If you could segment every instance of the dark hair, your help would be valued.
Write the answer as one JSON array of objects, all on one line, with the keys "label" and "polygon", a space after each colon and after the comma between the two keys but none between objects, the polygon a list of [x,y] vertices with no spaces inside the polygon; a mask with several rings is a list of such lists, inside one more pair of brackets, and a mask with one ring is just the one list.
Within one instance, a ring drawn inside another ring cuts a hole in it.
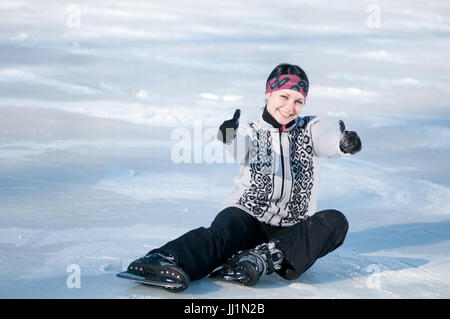
[{"label": "dark hair", "polygon": [[309,83],[307,76],[303,69],[296,65],[284,63],[282,63],[275,67],[271,73],[270,74],[266,82],[266,85],[272,79],[280,75],[286,74],[290,74],[299,76],[301,80],[304,80]]}]

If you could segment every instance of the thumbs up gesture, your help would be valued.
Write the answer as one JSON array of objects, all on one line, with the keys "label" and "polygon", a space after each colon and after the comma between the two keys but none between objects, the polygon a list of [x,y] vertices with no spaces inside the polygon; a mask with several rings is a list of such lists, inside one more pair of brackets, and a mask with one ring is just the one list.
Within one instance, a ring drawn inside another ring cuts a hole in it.
[{"label": "thumbs up gesture", "polygon": [[354,154],[360,151],[362,147],[360,138],[359,137],[355,131],[346,131],[344,122],[340,119],[339,123],[341,135],[340,144],[340,148],[342,152],[347,153]]},{"label": "thumbs up gesture", "polygon": [[218,140],[222,141],[223,143],[230,144],[236,135],[236,131],[239,125],[240,111],[241,113],[240,109],[236,109],[232,119],[224,121],[220,127],[219,128],[218,134],[217,136]]}]

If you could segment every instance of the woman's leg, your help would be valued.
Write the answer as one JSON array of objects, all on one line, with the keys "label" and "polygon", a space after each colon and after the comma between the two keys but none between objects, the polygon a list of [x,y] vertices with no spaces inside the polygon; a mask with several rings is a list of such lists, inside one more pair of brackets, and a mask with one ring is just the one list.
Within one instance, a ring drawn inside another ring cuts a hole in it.
[{"label": "woman's leg", "polygon": [[237,207],[228,207],[221,211],[216,217],[209,228],[201,227],[188,232],[180,237],[171,241],[159,248],[150,252],[156,252],[161,251],[170,253],[174,255],[178,265],[185,270],[192,280],[197,280],[207,275],[214,269],[222,264],[237,251],[251,248],[264,241],[265,238],[259,227],[256,219]]},{"label": "woman's leg", "polygon": [[348,223],[344,215],[340,212],[336,210],[325,210],[319,212],[308,218],[292,226],[284,228],[280,228],[268,235],[272,238],[270,238],[283,253],[284,259],[281,269],[276,272],[283,277],[290,280],[298,278],[304,272],[319,258],[324,256],[342,245],[348,230]]}]

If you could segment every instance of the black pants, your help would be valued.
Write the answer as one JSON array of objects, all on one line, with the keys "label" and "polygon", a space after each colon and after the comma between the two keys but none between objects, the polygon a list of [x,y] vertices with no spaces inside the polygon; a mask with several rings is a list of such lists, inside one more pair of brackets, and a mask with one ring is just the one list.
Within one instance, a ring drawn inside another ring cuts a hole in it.
[{"label": "black pants", "polygon": [[236,252],[253,248],[259,244],[273,240],[277,242],[276,246],[284,253],[282,268],[276,272],[283,277],[290,280],[296,279],[304,272],[319,258],[334,250],[343,243],[348,229],[348,224],[344,215],[337,210],[326,210],[318,212],[312,216],[290,227],[276,227],[263,223],[237,207],[228,207],[220,212],[216,217],[209,228],[201,227],[188,232],[187,233],[157,249],[152,250],[152,252],[163,251],[169,252],[174,255],[179,266],[185,270],[192,280],[197,280],[207,275],[217,267],[221,265]]}]

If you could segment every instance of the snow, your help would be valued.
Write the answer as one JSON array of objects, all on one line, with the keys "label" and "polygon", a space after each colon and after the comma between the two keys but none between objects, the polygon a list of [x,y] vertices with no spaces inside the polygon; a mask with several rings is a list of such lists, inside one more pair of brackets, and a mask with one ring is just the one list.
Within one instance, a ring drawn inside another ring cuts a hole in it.
[{"label": "snow", "polygon": [[[450,76],[449,57],[450,4],[442,1],[376,1],[345,1],[338,4],[330,1],[170,1],[93,1],[0,2],[0,298],[294,298],[450,298],[450,104]],[[343,246],[319,260],[296,281],[287,281],[273,274],[252,288],[205,278],[191,283],[189,289],[175,295],[160,289],[143,286],[114,276],[136,258],[193,228],[209,225],[229,193],[238,169],[235,163],[208,161],[206,150],[218,150],[212,132],[239,107],[242,121],[255,119],[262,112],[264,83],[272,68],[283,61],[301,65],[309,75],[311,88],[303,114],[319,115],[337,129],[341,118],[349,130],[356,130],[363,141],[363,151],[354,156],[323,160],[318,209],[335,208],[345,213],[351,226]],[[172,152],[177,141],[175,132],[185,132],[193,154],[189,163],[176,163]],[[374,23],[374,9],[379,11],[379,24]]]}]

